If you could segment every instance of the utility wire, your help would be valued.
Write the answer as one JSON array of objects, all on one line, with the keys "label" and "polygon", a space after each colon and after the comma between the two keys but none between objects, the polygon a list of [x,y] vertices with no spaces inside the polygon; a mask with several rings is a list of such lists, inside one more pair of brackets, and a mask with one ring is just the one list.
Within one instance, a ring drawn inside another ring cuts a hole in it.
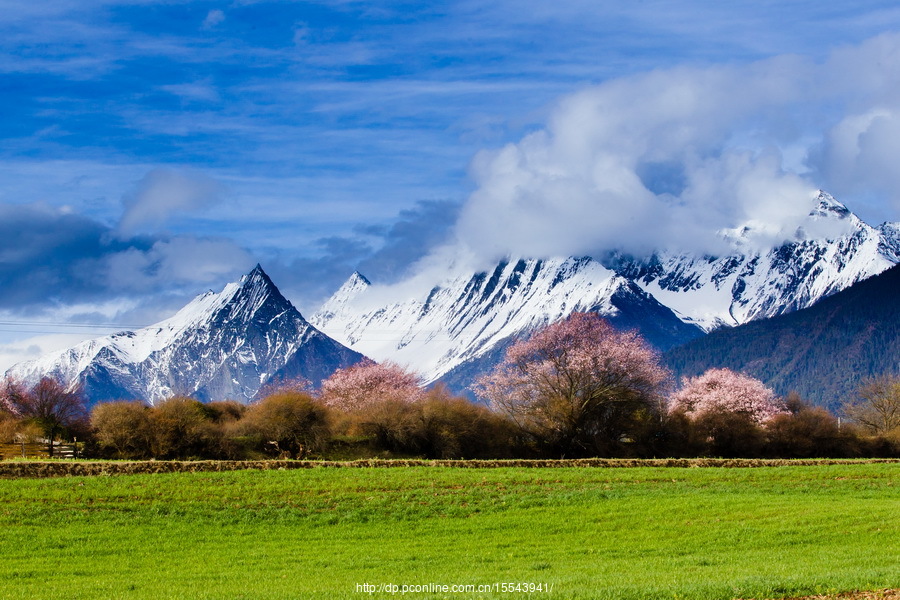
[{"label": "utility wire", "polygon": [[60,321],[29,321],[7,320],[0,320],[0,326],[44,326],[48,325],[53,326],[76,327],[97,328],[109,328],[132,329],[145,327],[145,325],[136,325],[105,323],[84,323]]}]

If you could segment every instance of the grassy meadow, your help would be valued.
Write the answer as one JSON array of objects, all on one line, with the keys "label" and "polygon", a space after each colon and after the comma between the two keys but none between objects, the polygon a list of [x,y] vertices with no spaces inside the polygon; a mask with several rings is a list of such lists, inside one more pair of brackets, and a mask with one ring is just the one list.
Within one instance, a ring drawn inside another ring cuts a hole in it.
[{"label": "grassy meadow", "polygon": [[[757,598],[900,586],[900,463],[752,468],[519,468],[463,469],[432,467],[246,471],[0,480],[0,598],[245,599],[435,597],[458,598]],[[366,593],[358,584],[493,585],[498,590],[484,593]],[[500,592],[501,583],[541,585],[543,592]]]}]

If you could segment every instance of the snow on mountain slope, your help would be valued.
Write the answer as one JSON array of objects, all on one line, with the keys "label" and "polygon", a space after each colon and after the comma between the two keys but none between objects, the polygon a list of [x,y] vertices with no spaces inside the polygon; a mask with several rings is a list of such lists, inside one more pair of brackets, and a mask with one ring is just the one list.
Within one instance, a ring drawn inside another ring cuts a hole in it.
[{"label": "snow on mountain slope", "polygon": [[685,341],[701,333],[680,322],[675,315],[633,284],[588,257],[547,260],[523,260],[502,262],[492,271],[454,279],[434,288],[423,298],[412,298],[373,309],[366,309],[370,284],[356,272],[311,319],[312,323],[339,341],[376,360],[390,360],[414,367],[430,382],[463,363],[475,359],[516,336],[565,317],[574,311],[594,311],[614,320],[627,317],[629,326],[642,326],[631,314],[637,305],[649,329],[652,320],[662,346],[669,346],[671,336]]},{"label": "snow on mountain slope", "polygon": [[336,369],[356,362],[361,356],[338,344],[311,326],[281,294],[258,265],[239,282],[229,284],[219,293],[208,292],[199,296],[170,318],[144,329],[119,333],[82,343],[72,348],[12,367],[6,374],[31,384],[43,376],[51,376],[70,386],[80,386],[91,401],[138,398],[152,402],[176,394],[192,395],[204,400],[228,398],[249,401],[266,382],[281,377],[303,376],[316,383]]},{"label": "snow on mountain slope", "polygon": [[[646,259],[610,255],[602,263],[591,258],[528,259],[504,261],[490,271],[454,277],[416,297],[396,296],[399,287],[373,286],[358,272],[307,323],[259,267],[221,292],[201,295],[171,318],[146,329],[107,336],[10,369],[9,375],[31,382],[46,374],[72,385],[81,385],[90,399],[141,398],[152,401],[174,394],[190,394],[202,399],[251,399],[264,383],[282,377],[303,376],[316,383],[338,368],[359,360],[362,353],[378,360],[391,360],[411,366],[431,381],[446,376],[464,388],[467,380],[489,368],[513,339],[577,311],[592,311],[608,317],[617,327],[635,329],[662,351],[722,325],[734,325],[803,308],[900,262],[900,224],[888,223],[873,229],[830,195],[820,192],[807,219],[787,236],[756,223],[723,233],[725,249],[719,257],[661,251]],[[324,331],[353,350],[319,332]]]},{"label": "snow on mountain slope", "polygon": [[438,286],[419,298],[398,298],[384,304],[374,300],[373,286],[356,272],[310,321],[343,343],[375,359],[397,361],[421,371],[430,382],[443,376],[466,378],[487,368],[485,361],[496,360],[512,338],[559,319],[574,311],[591,310],[607,316],[621,327],[637,328],[651,343],[663,350],[720,326],[730,326],[803,308],[900,262],[900,224],[869,227],[829,194],[820,191],[809,214],[797,229],[786,235],[755,224],[722,233],[725,247],[733,249],[718,257],[659,252],[644,261],[612,254],[603,264],[590,258],[510,261],[501,263],[492,272],[459,277]]},{"label": "snow on mountain slope", "polygon": [[897,224],[885,224],[877,229],[867,225],[827,193],[819,192],[815,207],[801,226],[782,244],[772,248],[755,249],[754,237],[757,233],[752,226],[726,232],[724,237],[734,250],[724,256],[714,257],[662,252],[642,261],[617,257],[604,262],[623,276],[633,280],[662,303],[671,308],[687,322],[695,323],[708,331],[721,326],[731,326],[804,308],[857,282],[882,272],[900,261],[900,237]]},{"label": "snow on mountain slope", "polygon": [[73,382],[102,354],[109,360],[114,360],[124,365],[139,363],[147,359],[152,353],[163,350],[177,340],[184,332],[202,325],[203,320],[208,320],[216,305],[224,305],[232,298],[237,288],[236,284],[231,283],[219,294],[209,291],[197,297],[172,317],[149,327],[135,331],[125,331],[83,342],[71,348],[46,355],[34,360],[16,364],[5,374],[32,384],[43,376],[51,376],[62,382]]}]

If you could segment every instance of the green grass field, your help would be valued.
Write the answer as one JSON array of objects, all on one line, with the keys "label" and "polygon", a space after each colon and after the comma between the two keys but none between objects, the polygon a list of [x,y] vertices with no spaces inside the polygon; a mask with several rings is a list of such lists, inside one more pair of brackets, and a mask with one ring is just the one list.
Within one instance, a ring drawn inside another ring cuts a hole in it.
[{"label": "green grass field", "polygon": [[[900,465],[894,463],[748,469],[706,468],[563,469],[511,468],[483,469],[419,468],[325,469],[0,480],[0,598],[44,599],[57,598],[338,598],[399,597],[494,598],[756,598],[900,586]],[[552,592],[397,594],[357,592],[357,584],[435,585],[523,583],[552,587]]]}]

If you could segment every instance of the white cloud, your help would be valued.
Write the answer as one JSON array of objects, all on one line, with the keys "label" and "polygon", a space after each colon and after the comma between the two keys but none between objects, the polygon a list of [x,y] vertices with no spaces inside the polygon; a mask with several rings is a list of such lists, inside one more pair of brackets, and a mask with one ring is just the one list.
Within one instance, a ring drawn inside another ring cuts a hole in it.
[{"label": "white cloud", "polygon": [[184,236],[155,241],[149,250],[133,249],[105,256],[99,267],[105,275],[109,288],[152,293],[164,289],[194,285],[218,284],[252,268],[254,260],[248,252],[227,239],[207,239]]},{"label": "white cloud", "polygon": [[472,167],[478,188],[465,207],[457,227],[458,242],[490,261],[506,256],[541,256],[589,254],[611,249],[640,252],[672,246],[712,250],[717,245],[715,231],[751,220],[781,222],[807,214],[814,185],[782,170],[777,137],[767,140],[771,148],[746,148],[747,140],[734,135],[741,126],[762,110],[786,105],[800,97],[799,78],[793,75],[803,64],[795,59],[780,59],[749,67],[681,68],[612,81],[562,99],[546,128],[496,152],[481,154]]},{"label": "white cloud", "polygon": [[216,9],[209,11],[202,24],[203,29],[211,29],[222,23],[225,19],[225,15],[223,11]]},{"label": "white cloud", "polygon": [[187,101],[202,102],[219,102],[221,98],[216,88],[207,81],[198,82],[179,84],[161,86],[161,89]]},{"label": "white cloud", "polygon": [[4,372],[14,365],[24,361],[33,360],[52,352],[61,350],[100,335],[96,332],[83,331],[70,334],[54,334],[40,335],[12,341],[4,341],[7,335],[0,336],[0,374]]},{"label": "white cloud", "polygon": [[[900,197],[900,171],[895,164],[900,141],[900,35],[878,37],[856,47],[841,48],[819,63],[799,56],[782,56],[745,65],[672,68],[616,79],[562,98],[542,129],[496,151],[481,152],[473,162],[472,172],[477,188],[463,208],[456,226],[454,253],[473,256],[482,268],[505,256],[584,255],[615,249],[638,253],[667,248],[715,252],[722,250],[718,231],[752,224],[755,243],[768,245],[789,238],[810,210],[817,187],[832,190],[853,208],[854,192]],[[435,257],[447,253],[443,247],[421,265],[435,266]]]},{"label": "white cloud", "polygon": [[136,190],[123,198],[125,208],[118,226],[119,233],[132,234],[138,231],[155,228],[164,224],[176,215],[205,209],[219,202],[223,195],[224,189],[221,184],[209,177],[198,172],[165,168],[151,170],[139,183]]}]

